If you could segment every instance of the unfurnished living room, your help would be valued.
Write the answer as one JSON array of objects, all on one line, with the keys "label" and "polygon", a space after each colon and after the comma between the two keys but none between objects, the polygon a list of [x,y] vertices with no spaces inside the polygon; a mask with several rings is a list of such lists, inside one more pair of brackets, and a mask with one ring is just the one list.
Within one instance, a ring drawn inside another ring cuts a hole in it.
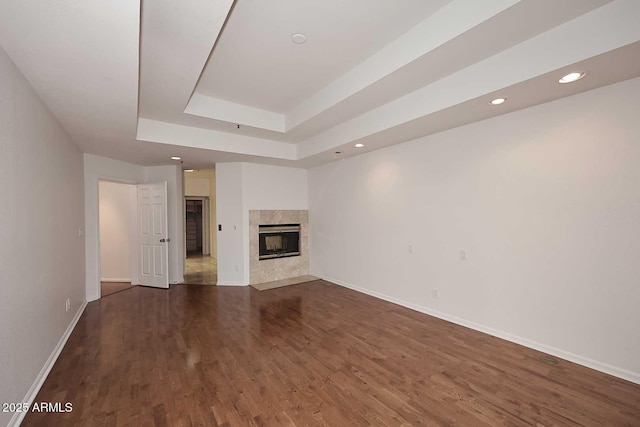
[{"label": "unfurnished living room", "polygon": [[64,1],[0,0],[0,393],[2,426],[553,426],[640,426],[640,6],[638,0],[72,0]]}]

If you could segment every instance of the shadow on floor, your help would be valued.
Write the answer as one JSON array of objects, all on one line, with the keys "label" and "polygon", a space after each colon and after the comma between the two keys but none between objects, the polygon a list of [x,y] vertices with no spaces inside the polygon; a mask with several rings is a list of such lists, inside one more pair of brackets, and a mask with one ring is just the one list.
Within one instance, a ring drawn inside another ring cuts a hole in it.
[{"label": "shadow on floor", "polygon": [[131,282],[101,282],[101,297],[103,297],[132,288]]}]

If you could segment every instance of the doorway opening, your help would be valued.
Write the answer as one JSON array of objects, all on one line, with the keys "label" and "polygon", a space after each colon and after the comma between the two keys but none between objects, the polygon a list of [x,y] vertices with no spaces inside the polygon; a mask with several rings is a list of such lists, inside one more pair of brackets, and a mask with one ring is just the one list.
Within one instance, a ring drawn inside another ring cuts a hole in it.
[{"label": "doorway opening", "polygon": [[102,297],[130,289],[134,280],[132,260],[132,254],[135,249],[136,223],[136,205],[137,189],[136,185],[100,180],[98,189],[99,215],[99,249],[100,293]]},{"label": "doorway opening", "polygon": [[186,237],[186,245],[187,257],[198,254],[205,255],[210,255],[209,244],[210,237],[208,231],[209,220],[205,220],[205,216],[208,218],[204,211],[208,204],[208,198],[195,198],[187,197],[185,201],[185,215]]},{"label": "doorway opening", "polygon": [[184,207],[185,231],[184,237],[185,241],[185,265],[184,284],[213,285],[217,283],[216,223],[215,206],[215,169],[202,169],[191,172],[184,172],[184,185],[185,203]]}]

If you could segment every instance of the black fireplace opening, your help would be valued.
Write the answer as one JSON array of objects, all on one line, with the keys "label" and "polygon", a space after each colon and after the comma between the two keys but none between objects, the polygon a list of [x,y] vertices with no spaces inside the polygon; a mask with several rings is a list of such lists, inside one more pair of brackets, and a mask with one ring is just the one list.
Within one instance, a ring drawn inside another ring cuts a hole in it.
[{"label": "black fireplace opening", "polygon": [[280,225],[259,225],[259,260],[263,260],[283,257],[300,256],[300,224],[282,224]]}]

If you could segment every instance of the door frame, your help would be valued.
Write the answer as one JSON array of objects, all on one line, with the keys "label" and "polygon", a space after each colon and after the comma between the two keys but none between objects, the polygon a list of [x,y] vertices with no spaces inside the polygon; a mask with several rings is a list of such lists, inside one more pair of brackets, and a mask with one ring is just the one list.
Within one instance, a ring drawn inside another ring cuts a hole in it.
[{"label": "door frame", "polygon": [[88,302],[100,299],[100,280],[98,268],[99,259],[98,246],[98,226],[99,222],[98,207],[98,190],[99,180],[111,181],[129,184],[137,184],[155,181],[168,181],[168,205],[169,227],[170,236],[175,235],[176,239],[172,239],[169,249],[169,278],[170,284],[177,284],[183,282],[183,267],[184,259],[179,256],[183,249],[183,243],[180,239],[181,230],[184,226],[182,217],[183,183],[183,175],[177,165],[168,165],[149,167],[136,165],[91,154],[84,153],[84,179],[80,182],[84,183],[84,200],[82,207],[84,220],[78,226],[78,239],[84,242],[85,254],[85,271],[84,275],[85,297]]},{"label": "door frame", "polygon": [[[98,176],[96,182],[97,206],[96,212],[97,226],[97,239],[96,243],[97,247],[97,277],[95,277],[94,286],[97,291],[98,299],[102,298],[101,289],[101,263],[100,240],[100,181],[136,186],[136,195],[138,182],[129,180],[105,176]],[[131,274],[132,286],[136,286],[137,272],[138,254],[136,250],[131,250]],[[135,229],[137,229],[137,218],[138,214],[137,209],[137,202],[132,208],[134,215],[132,222]],[[136,232],[132,237],[132,246],[137,247],[138,241]]]},{"label": "door frame", "polygon": [[[191,200],[202,201],[203,208],[202,215],[203,216],[202,221],[203,224],[202,229],[202,240],[203,244],[202,255],[211,255],[211,240],[210,225],[211,221],[210,212],[210,197],[206,196],[185,196],[184,198],[183,209],[185,225],[183,236],[186,242],[186,201]],[[186,243],[185,245],[185,261],[186,259]]]}]

